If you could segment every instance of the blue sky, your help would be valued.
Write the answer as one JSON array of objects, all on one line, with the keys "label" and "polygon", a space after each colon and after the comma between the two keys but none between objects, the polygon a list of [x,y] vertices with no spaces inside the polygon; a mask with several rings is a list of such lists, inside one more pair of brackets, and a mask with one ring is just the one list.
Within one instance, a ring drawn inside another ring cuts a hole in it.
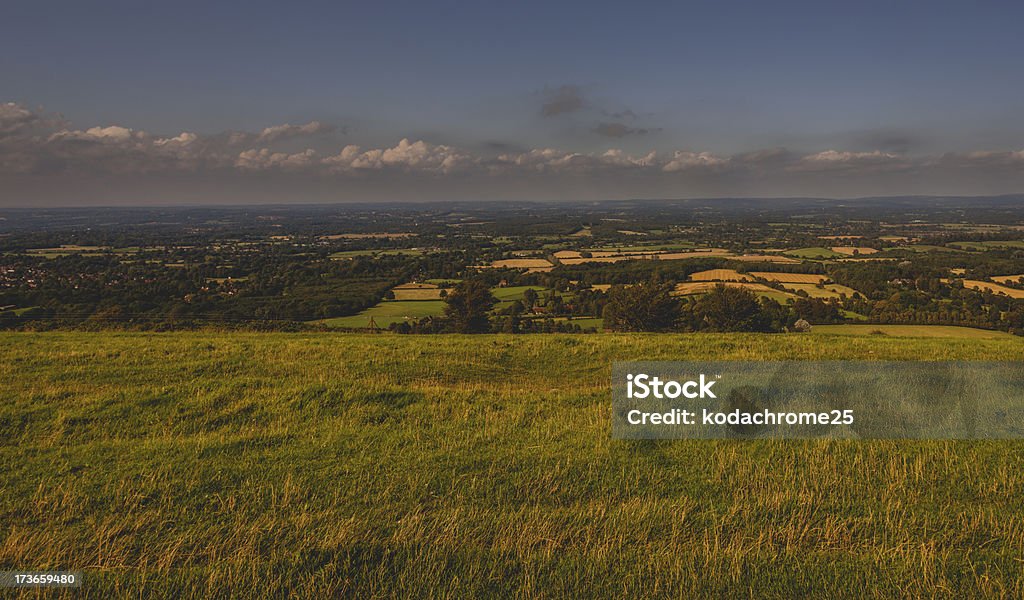
[{"label": "blue sky", "polygon": [[[39,127],[77,133],[76,145],[99,139],[83,132],[113,126],[133,131],[131,152],[144,154],[146,144],[188,133],[205,138],[228,132],[253,132],[251,148],[204,146],[201,165],[192,154],[173,157],[208,180],[238,182],[238,156],[252,150],[288,156],[311,150],[317,159],[279,160],[268,168],[294,172],[298,162],[324,176],[323,160],[352,145],[366,151],[397,148],[401,139],[457,149],[460,164],[548,149],[594,157],[609,151],[625,153],[659,176],[636,181],[636,195],[686,195],[749,190],[755,195],[777,195],[807,189],[807,196],[920,191],[916,180],[867,173],[861,182],[849,181],[849,170],[824,184],[784,173],[807,173],[795,161],[826,152],[830,166],[846,155],[855,162],[890,156],[919,177],[943,157],[997,157],[1000,180],[976,187],[982,171],[957,179],[950,168],[927,174],[940,185],[962,192],[1018,191],[1020,165],[1013,163],[1024,145],[1024,73],[1019,31],[1024,9],[1018,2],[688,2],[684,3],[508,2],[242,2],[230,3],[48,2],[9,1],[0,11],[0,103],[8,103],[6,118],[26,122],[20,111],[31,112],[37,141],[0,139],[18,194],[30,193],[32,174],[87,179],[111,170],[141,190],[151,166],[127,174],[102,162],[117,137],[103,136],[106,150],[83,156],[70,147],[42,147]],[[676,151],[731,160],[738,155],[785,150],[787,165],[751,181],[751,173],[716,172],[713,186],[706,177],[664,181],[665,168]],[[456,174],[474,197],[489,196],[484,170],[446,170],[445,182],[434,182],[438,198],[450,194]],[[573,193],[590,200],[604,188],[588,189],[578,173],[567,192],[547,193],[566,182],[535,181],[520,193],[541,199]],[[269,126],[321,123],[312,135],[287,135],[261,146],[257,134]],[[339,200],[351,199],[379,184],[336,174]],[[330,181],[320,181],[316,199],[332,199]],[[407,163],[386,163],[411,181]],[[632,195],[624,182],[615,194]]]}]

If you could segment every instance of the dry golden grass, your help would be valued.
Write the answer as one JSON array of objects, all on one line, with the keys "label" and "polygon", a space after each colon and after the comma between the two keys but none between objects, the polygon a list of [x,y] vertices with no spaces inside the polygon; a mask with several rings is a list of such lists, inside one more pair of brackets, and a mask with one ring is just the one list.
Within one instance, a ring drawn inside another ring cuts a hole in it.
[{"label": "dry golden grass", "polygon": [[1014,283],[1020,283],[1021,280],[1024,279],[1024,275],[1006,275],[1002,276],[993,276],[989,278],[994,281],[1001,284]]},{"label": "dry golden grass", "polygon": [[569,250],[563,250],[556,252],[552,255],[558,259],[566,259],[579,258],[581,257],[581,253],[577,251]]},{"label": "dry golden grass", "polygon": [[746,289],[756,293],[759,292],[770,292],[785,295],[785,293],[765,285],[757,283],[736,282],[701,281],[699,282],[683,282],[676,285],[675,292],[680,295],[685,295],[705,293],[713,289],[719,285],[723,285],[727,287],[737,287]]},{"label": "dry golden grass", "polygon": [[68,568],[85,570],[85,586],[68,598],[500,597],[504,598],[711,597],[719,598],[1024,597],[1024,445],[1011,441],[750,440],[612,441],[609,422],[610,364],[625,360],[1024,359],[1021,339],[939,339],[831,335],[815,334],[422,336],[321,334],[113,333],[1,334],[0,347],[0,569]]},{"label": "dry golden grass", "polygon": [[712,269],[693,273],[690,276],[690,280],[695,281],[750,281],[753,279],[748,275],[742,274],[733,269]]},{"label": "dry golden grass", "polygon": [[518,258],[514,259],[505,259],[493,261],[490,266],[496,268],[520,268],[531,269],[545,268],[549,269],[554,266],[546,259],[532,258]]},{"label": "dry golden grass", "polygon": [[405,288],[401,289],[397,288],[393,289],[394,299],[397,300],[437,300],[441,298],[441,290],[435,287],[431,289],[425,288],[418,289],[416,288]]},{"label": "dry golden grass", "polygon": [[802,290],[811,298],[838,298],[844,294],[848,297],[852,297],[856,290],[847,286],[836,284],[826,284],[820,288],[815,284],[803,283],[782,283],[783,287],[794,292]]},{"label": "dry golden grass", "polygon": [[817,284],[824,281],[828,278],[824,275],[812,274],[788,273],[760,272],[751,271],[750,275],[760,279],[785,283]]},{"label": "dry golden grass", "polygon": [[998,294],[1003,294],[1012,298],[1024,298],[1024,290],[1015,289],[994,283],[976,280],[971,280],[965,279],[963,282],[964,287],[978,290],[987,291]]}]

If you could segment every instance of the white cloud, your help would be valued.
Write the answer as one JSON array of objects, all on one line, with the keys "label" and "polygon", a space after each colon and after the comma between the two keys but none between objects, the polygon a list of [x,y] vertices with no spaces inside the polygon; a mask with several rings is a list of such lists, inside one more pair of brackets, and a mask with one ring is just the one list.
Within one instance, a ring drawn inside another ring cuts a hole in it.
[{"label": "white cloud", "polygon": [[831,150],[805,156],[788,168],[792,171],[853,171],[872,172],[892,170],[902,170],[910,167],[911,163],[900,155],[878,151],[866,152],[850,152]]},{"label": "white cloud", "polygon": [[285,124],[268,127],[262,130],[256,138],[258,142],[267,143],[291,138],[309,136],[333,131],[333,127],[322,123],[318,121],[312,121],[302,125],[297,125]]},{"label": "white cloud", "polygon": [[283,142],[330,131],[331,127],[316,120],[302,125],[281,124],[252,132],[224,132],[209,134],[186,131],[166,136],[113,124],[79,130],[56,118],[13,103],[0,104],[0,174],[43,173],[47,176],[170,173],[207,173],[245,177],[258,172],[299,174],[344,180],[388,181],[420,177],[432,179],[486,178],[507,183],[523,179],[552,182],[562,176],[608,182],[620,181],[639,186],[668,183],[667,189],[677,189],[679,182],[742,182],[745,187],[761,181],[780,181],[797,189],[806,181],[823,181],[824,175],[849,181],[858,176],[900,173],[917,175],[1002,176],[1008,181],[1024,176],[1024,151],[977,151],[918,157],[882,151],[855,152],[832,149],[800,156],[780,147],[729,155],[687,150],[631,154],[619,148],[590,152],[576,152],[544,147],[492,156],[477,154],[458,147],[405,138],[392,145],[366,147],[350,144],[335,150],[296,150]]},{"label": "white cloud", "polygon": [[189,132],[183,132],[174,138],[163,138],[154,140],[153,144],[157,146],[176,147],[183,147],[188,146],[196,142],[200,138],[197,134]]},{"label": "white cloud", "polygon": [[296,153],[273,152],[266,148],[248,150],[241,152],[233,165],[241,170],[252,171],[275,169],[290,170],[302,169],[313,165],[316,159],[316,152],[311,149]]},{"label": "white cloud", "polygon": [[14,103],[5,103],[0,105],[0,136],[9,135],[23,131],[39,120],[39,116],[21,106]]},{"label": "white cloud", "polygon": [[717,156],[708,152],[702,152],[676,151],[670,160],[663,165],[662,170],[666,172],[673,172],[703,168],[714,168],[723,166],[729,163],[729,159]]}]

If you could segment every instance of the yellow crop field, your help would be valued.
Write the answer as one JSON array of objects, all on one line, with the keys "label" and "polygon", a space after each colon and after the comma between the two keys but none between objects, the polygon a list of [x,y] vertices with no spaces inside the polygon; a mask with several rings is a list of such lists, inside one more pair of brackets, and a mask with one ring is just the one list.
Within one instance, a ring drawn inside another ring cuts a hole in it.
[{"label": "yellow crop field", "polygon": [[1024,298],[1024,290],[1015,289],[994,283],[976,280],[965,280],[962,281],[965,288],[976,289],[1004,295],[1017,299]]},{"label": "yellow crop field", "polygon": [[692,281],[750,281],[753,279],[746,274],[742,274],[732,269],[713,269],[694,273],[689,276]]},{"label": "yellow crop field", "polygon": [[828,278],[825,275],[811,274],[791,273],[753,272],[748,273],[757,278],[769,281],[775,281],[785,283],[816,284],[824,281]]},{"label": "yellow crop field", "polygon": [[835,284],[827,284],[820,288],[816,284],[802,283],[783,283],[782,285],[787,289],[795,292],[802,290],[811,298],[838,298],[845,294],[848,297],[852,297],[857,291],[854,289],[846,286]]},{"label": "yellow crop field", "polygon": [[994,281],[1001,284],[1014,283],[1018,283],[1022,279],[1024,279],[1024,275],[1006,275],[1002,276],[993,276],[989,278]]},{"label": "yellow crop field", "polygon": [[549,269],[553,267],[552,263],[545,259],[529,258],[518,258],[514,259],[506,259],[493,261],[490,266],[496,268],[514,268],[537,269]]},{"label": "yellow crop field", "polygon": [[701,281],[697,282],[688,282],[678,283],[675,288],[676,295],[686,295],[704,293],[709,291],[720,285],[724,285],[728,287],[738,287],[747,289],[754,292],[771,292],[777,294],[786,294],[762,284],[742,282],[724,282]]}]

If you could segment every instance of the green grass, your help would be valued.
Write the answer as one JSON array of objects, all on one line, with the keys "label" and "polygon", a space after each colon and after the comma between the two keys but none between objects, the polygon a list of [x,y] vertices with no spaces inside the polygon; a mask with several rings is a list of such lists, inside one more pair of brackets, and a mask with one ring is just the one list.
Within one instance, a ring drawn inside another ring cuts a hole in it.
[{"label": "green grass", "polygon": [[1020,597],[1024,591],[1024,445],[1018,442],[770,441],[611,441],[609,418],[611,361],[638,359],[1024,359],[1024,341],[1017,339],[925,339],[815,335],[667,335],[399,336],[364,334],[91,333],[0,333],[0,569],[84,569],[86,582],[75,598],[145,597],[460,597]]},{"label": "green grass", "polygon": [[555,321],[562,322],[567,322],[580,327],[585,330],[589,328],[593,328],[601,331],[604,326],[604,319],[600,317],[576,317],[569,319],[563,317],[554,318]]},{"label": "green grass", "polygon": [[[378,327],[385,328],[394,323],[410,321],[429,316],[441,316],[444,311],[444,300],[385,300],[370,308],[352,316],[330,318],[314,321],[314,323],[336,328],[368,328],[370,318],[373,317]],[[546,289],[540,286],[513,286],[501,288],[492,288],[492,292],[499,302],[495,309],[504,308],[516,300],[521,300],[526,289],[533,288],[540,296]]]},{"label": "green grass", "polygon": [[980,251],[996,249],[1003,249],[1007,248],[1018,249],[1024,248],[1024,241],[1018,240],[1008,240],[1006,241],[975,241],[953,242],[947,243],[948,246],[960,249],[969,250]]},{"label": "green grass", "polygon": [[932,325],[882,325],[860,324],[843,324],[841,325],[818,325],[813,327],[812,333],[836,335],[854,335],[858,336],[883,334],[889,336],[935,338],[987,339],[1014,338],[1010,333],[965,327]]},{"label": "green grass", "polygon": [[847,257],[846,255],[832,251],[830,248],[820,247],[809,247],[785,251],[783,254],[799,258],[818,259],[838,258]]},{"label": "green grass", "polygon": [[507,287],[502,287],[492,288],[492,293],[499,301],[508,302],[523,299],[523,295],[527,289],[533,289],[541,298],[547,294],[547,289],[541,286],[511,286]]},{"label": "green grass", "polygon": [[363,328],[368,327],[370,318],[373,317],[378,327],[385,328],[392,323],[415,320],[427,316],[438,316],[444,313],[444,300],[399,300],[397,301],[384,301],[356,315],[344,317],[329,318],[317,322],[329,327],[346,328]]},{"label": "green grass", "polygon": [[958,249],[944,246],[931,245],[925,244],[916,244],[905,246],[888,249],[897,251],[902,250],[921,253],[934,252],[958,252]]},{"label": "green grass", "polygon": [[9,313],[20,316],[33,309],[38,307],[36,306],[32,306],[28,307],[24,307],[8,309],[0,311],[0,314]]},{"label": "green grass", "polygon": [[815,284],[793,283],[785,283],[787,289],[794,292],[802,290],[811,298],[839,298],[844,294],[848,297],[852,297],[857,291],[852,288],[838,284],[825,284],[820,288]]},{"label": "green grass", "polygon": [[449,284],[454,285],[459,283],[463,280],[454,278],[447,279],[441,278],[433,278],[424,280],[425,283],[429,283],[437,285],[445,284]]}]

